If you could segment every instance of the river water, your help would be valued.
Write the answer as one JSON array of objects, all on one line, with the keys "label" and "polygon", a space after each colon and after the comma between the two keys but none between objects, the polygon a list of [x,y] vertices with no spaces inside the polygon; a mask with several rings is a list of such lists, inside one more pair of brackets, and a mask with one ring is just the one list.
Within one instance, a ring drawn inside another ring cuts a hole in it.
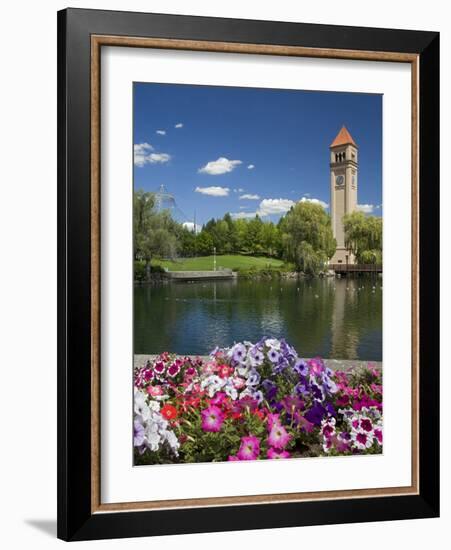
[{"label": "river water", "polygon": [[248,340],[255,342],[266,336],[286,339],[302,357],[322,356],[326,358],[382,361],[382,278],[363,278],[341,279],[336,278],[271,281],[234,279],[236,280],[170,283],[159,286],[134,286],[134,354],[156,354],[166,351],[190,355],[206,355],[217,346],[224,347],[232,345],[236,341]]}]

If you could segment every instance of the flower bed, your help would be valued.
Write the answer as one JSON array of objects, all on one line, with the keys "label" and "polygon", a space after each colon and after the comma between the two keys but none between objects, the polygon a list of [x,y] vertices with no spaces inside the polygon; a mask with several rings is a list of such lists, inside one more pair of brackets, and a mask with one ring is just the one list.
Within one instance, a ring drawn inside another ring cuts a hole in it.
[{"label": "flower bed", "polygon": [[270,459],[339,455],[374,454],[382,452],[382,389],[381,372],[369,364],[365,367],[346,371],[331,371],[320,358],[305,360],[299,358],[294,348],[284,341],[268,338],[254,344],[248,342],[238,343],[230,348],[213,350],[208,358],[179,357],[166,353],[134,370],[134,444],[136,465],[151,464]]}]

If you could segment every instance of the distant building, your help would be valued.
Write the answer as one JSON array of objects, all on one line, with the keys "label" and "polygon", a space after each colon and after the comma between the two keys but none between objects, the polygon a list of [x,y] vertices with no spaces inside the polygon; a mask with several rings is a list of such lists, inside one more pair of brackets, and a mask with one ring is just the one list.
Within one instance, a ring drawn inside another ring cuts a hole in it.
[{"label": "distant building", "polygon": [[337,242],[336,252],[330,261],[331,264],[348,263],[348,264],[355,263],[355,259],[353,255],[345,246],[345,238],[343,224],[343,216],[357,210],[358,169],[358,148],[352,137],[344,125],[330,146],[330,208],[333,234]]}]

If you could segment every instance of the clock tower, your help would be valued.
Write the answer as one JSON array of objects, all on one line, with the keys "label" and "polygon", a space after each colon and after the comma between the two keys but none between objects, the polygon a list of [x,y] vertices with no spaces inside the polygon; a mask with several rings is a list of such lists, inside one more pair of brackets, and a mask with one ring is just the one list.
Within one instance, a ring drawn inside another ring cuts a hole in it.
[{"label": "clock tower", "polygon": [[337,242],[336,252],[330,261],[331,264],[345,263],[354,263],[355,259],[351,252],[345,248],[345,242],[342,216],[357,210],[358,163],[358,147],[344,125],[330,146],[330,188],[331,218],[333,234]]}]

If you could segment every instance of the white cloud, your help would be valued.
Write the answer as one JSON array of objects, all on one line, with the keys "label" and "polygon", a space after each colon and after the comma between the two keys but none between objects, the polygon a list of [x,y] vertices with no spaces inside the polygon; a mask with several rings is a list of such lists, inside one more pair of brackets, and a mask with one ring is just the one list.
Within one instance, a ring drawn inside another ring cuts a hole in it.
[{"label": "white cloud", "polygon": [[379,204],[374,207],[377,209],[378,209],[382,208],[382,204]]},{"label": "white cloud", "polygon": [[257,213],[261,216],[276,214],[283,214],[290,210],[290,208],[296,203],[289,199],[284,199],[280,198],[278,199],[263,199],[260,203]]},{"label": "white cloud", "polygon": [[[277,199],[273,198],[268,198],[261,201],[257,210],[252,212],[246,212],[232,213],[231,216],[237,219],[252,218],[257,215],[261,217],[276,215],[285,215],[296,203],[296,201],[281,198]],[[308,199],[304,197],[298,202],[307,202],[321,205],[323,208],[327,208],[328,204],[318,199],[314,198]],[[257,195],[249,195],[247,196],[257,198]],[[241,196],[240,199],[245,197]],[[244,207],[240,207],[240,209]]]},{"label": "white cloud", "polygon": [[144,154],[155,149],[153,147],[150,143],[144,142],[139,144],[134,144],[134,151],[135,153]]},{"label": "white cloud", "polygon": [[306,202],[320,205],[321,206],[325,209],[329,207],[328,203],[316,198],[308,198],[305,196],[299,201],[302,202]]},{"label": "white cloud", "polygon": [[134,162],[135,166],[142,167],[148,164],[164,163],[168,162],[171,158],[170,154],[150,152],[154,150],[153,146],[146,142],[138,144],[134,144]]},{"label": "white cloud", "polygon": [[158,163],[164,163],[168,162],[171,158],[170,154],[164,153],[151,153],[147,158],[149,163],[153,164]]},{"label": "white cloud", "polygon": [[181,225],[190,231],[194,231],[194,228],[196,234],[200,232],[202,228],[202,226],[198,224],[194,224],[193,222],[185,222]]},{"label": "white cloud", "polygon": [[176,124],[175,125],[174,127],[178,129],[183,127],[184,125],[184,124],[180,122]]},{"label": "white cloud", "polygon": [[242,164],[242,160],[230,160],[225,157],[220,157],[215,161],[210,161],[204,166],[199,169],[198,172],[207,174],[212,175],[219,175],[231,172],[238,165]]},{"label": "white cloud", "polygon": [[242,200],[259,200],[260,198],[261,197],[257,194],[242,194],[244,195],[240,195],[239,199]]},{"label": "white cloud", "polygon": [[303,196],[306,197],[311,197],[311,194],[309,193],[304,193]]},{"label": "white cloud", "polygon": [[146,142],[138,144],[134,144],[134,165],[141,167],[146,164],[146,158],[149,152],[153,150],[153,146]]},{"label": "white cloud", "polygon": [[157,129],[156,134],[162,135],[166,135],[166,131],[164,130],[158,130]]},{"label": "white cloud", "polygon": [[197,187],[195,188],[195,192],[211,196],[221,197],[228,196],[229,194],[230,189],[226,187],[212,186],[208,187]]},{"label": "white cloud", "polygon": [[246,167],[250,170],[251,170],[255,168],[255,165],[254,164],[250,164]]},{"label": "white cloud", "polygon": [[373,212],[374,208],[374,205],[370,204],[358,204],[357,206],[357,210],[361,212],[366,213],[368,214]]},{"label": "white cloud", "polygon": [[247,219],[254,218],[257,214],[257,212],[239,212],[237,213],[232,213],[230,214],[232,218],[237,219]]}]

